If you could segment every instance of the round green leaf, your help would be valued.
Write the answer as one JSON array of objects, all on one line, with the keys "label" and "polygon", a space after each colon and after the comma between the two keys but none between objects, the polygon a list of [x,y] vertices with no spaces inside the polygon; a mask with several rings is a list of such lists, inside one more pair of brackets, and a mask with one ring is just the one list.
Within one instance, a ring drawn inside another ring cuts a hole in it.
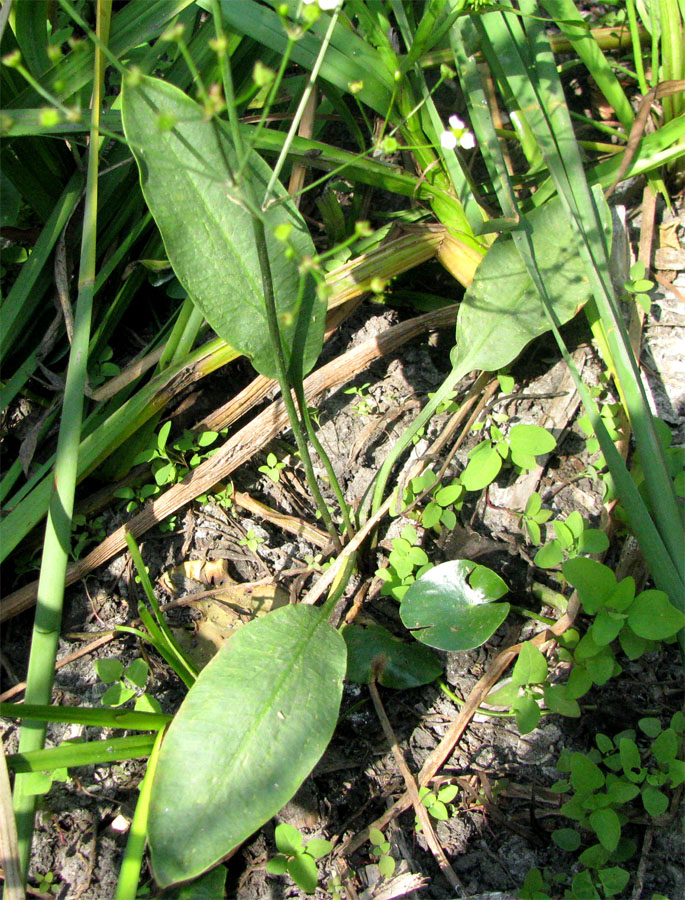
[{"label": "round green leaf", "polygon": [[369,683],[372,679],[372,667],[375,660],[382,660],[384,664],[380,670],[379,683],[385,687],[401,690],[411,688],[434,681],[442,672],[442,665],[436,656],[428,648],[414,642],[408,643],[399,640],[383,627],[375,625],[371,625],[364,628],[353,624],[344,627],[341,631],[347,646],[347,680],[359,683]]},{"label": "round green leaf", "polygon": [[589,817],[589,822],[603,847],[611,853],[617,846],[621,831],[621,825],[617,814],[612,808],[605,808],[593,811]]},{"label": "round green leaf", "polygon": [[596,612],[601,604],[611,596],[616,587],[616,579],[614,574],[608,567],[594,560],[580,557],[576,557],[565,562],[562,567],[562,573],[569,583],[578,590],[579,596],[586,612],[592,614]]},{"label": "round green leaf", "polygon": [[123,665],[119,659],[111,658],[104,658],[95,661],[95,669],[98,676],[103,683],[110,683],[116,681],[121,678],[123,671]]},{"label": "round green leaf", "polygon": [[273,875],[283,875],[287,870],[287,857],[281,854],[280,854],[268,860],[266,864],[266,872]]},{"label": "round green leaf", "polygon": [[144,688],[148,678],[149,670],[147,664],[141,657],[132,661],[126,668],[124,672],[124,677],[130,682],[140,688]]},{"label": "round green leaf", "polygon": [[651,786],[646,786],[642,792],[642,802],[647,813],[652,816],[659,816],[666,812],[668,808],[668,798],[664,793]]},{"label": "round green leaf", "polygon": [[525,642],[522,647],[513,670],[512,676],[512,680],[515,684],[522,685],[535,684],[542,683],[546,679],[548,672],[548,667],[547,660],[538,648],[529,642]]},{"label": "round green leaf", "polygon": [[571,781],[574,788],[578,793],[591,793],[604,785],[605,779],[601,769],[587,756],[579,752],[574,752],[571,756],[570,763]]},{"label": "round green leaf", "polygon": [[556,845],[566,852],[572,852],[578,849],[581,843],[580,835],[575,829],[569,828],[556,829],[552,834],[552,839]]},{"label": "round green leaf", "polygon": [[[453,560],[437,566],[427,572],[410,586],[400,607],[400,616],[405,626],[414,631],[414,636],[421,642],[445,651],[459,651],[474,648],[484,643],[504,621],[509,611],[509,603],[493,603],[509,590],[504,581],[491,571],[468,560]],[[473,586],[474,576],[477,586]]]},{"label": "round green leaf", "polygon": [[302,853],[287,861],[287,869],[288,873],[296,884],[306,893],[314,893],[318,882],[318,872],[316,864],[313,858],[306,853]]},{"label": "round green leaf", "polygon": [[479,491],[493,482],[499,473],[502,465],[502,458],[494,448],[490,446],[472,456],[460,477],[461,482],[467,491]]},{"label": "round green leaf", "polygon": [[116,682],[109,687],[101,699],[102,706],[118,707],[129,701],[135,695],[135,691],[119,682]]},{"label": "round green leaf", "polygon": [[394,873],[396,865],[394,858],[389,855],[384,855],[378,862],[378,867],[382,876],[389,879]]},{"label": "round green leaf", "polygon": [[537,551],[534,558],[534,564],[540,568],[546,569],[556,567],[562,562],[564,555],[561,547],[558,541],[552,540]]},{"label": "round green leaf", "polygon": [[372,844],[377,846],[382,844],[385,840],[383,832],[379,829],[375,827],[369,828],[369,839]]},{"label": "round green leaf", "polygon": [[175,717],[163,743],[151,793],[148,836],[155,879],[163,886],[195,877],[224,857],[282,808],[300,786],[326,748],[337,722],[346,662],[345,642],[315,607],[287,605],[241,627],[200,674]]},{"label": "round green leaf", "polygon": [[306,843],[306,852],[315,859],[321,858],[326,855],[332,850],[333,846],[332,842],[321,838],[313,838]]},{"label": "round green leaf", "polygon": [[607,898],[622,894],[622,893],[630,878],[629,874],[625,869],[616,866],[599,869],[598,876],[603,887],[605,895]]},{"label": "round green leaf", "polygon": [[303,838],[300,832],[293,826],[288,823],[279,823],[275,829],[275,839],[276,845],[279,851],[287,855],[292,855],[298,852],[303,847]]},{"label": "round green leaf", "polygon": [[459,499],[464,490],[463,485],[459,481],[441,488],[436,494],[435,497],[436,502],[443,507],[450,505]]},{"label": "round green leaf", "polygon": [[673,606],[664,592],[657,590],[646,590],[637,596],[629,611],[628,622],[633,631],[640,637],[651,640],[660,640],[675,635],[681,628],[685,627],[685,615]]},{"label": "round green leaf", "polygon": [[536,456],[550,452],[556,447],[556,439],[548,430],[540,426],[529,424],[516,424],[510,430],[508,437],[512,455],[519,454]]},{"label": "round green leaf", "polygon": [[523,694],[517,698],[512,705],[512,709],[515,713],[517,725],[521,734],[528,734],[536,728],[541,716],[539,705],[534,698],[527,694]]}]

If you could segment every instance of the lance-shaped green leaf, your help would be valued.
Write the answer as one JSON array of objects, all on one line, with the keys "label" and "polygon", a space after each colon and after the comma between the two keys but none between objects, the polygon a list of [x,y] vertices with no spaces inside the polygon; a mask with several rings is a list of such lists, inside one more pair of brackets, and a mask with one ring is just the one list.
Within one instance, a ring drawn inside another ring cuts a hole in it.
[{"label": "lance-shaped green leaf", "polygon": [[151,797],[149,837],[155,879],[163,886],[193,878],[218,862],[268,820],[291,798],[326,749],[336,724],[346,665],[345,641],[315,607],[287,605],[239,629],[202,672],[177,713],[162,746]]},{"label": "lance-shaped green leaf", "polygon": [[[203,108],[177,88],[156,78],[144,77],[134,86],[123,87],[122,118],[125,134],[139,167],[143,193],[159,229],[175,273],[218,336],[247,356],[260,373],[275,379],[278,375],[266,314],[261,275],[248,200],[253,195],[244,182],[249,178],[256,197],[262,198],[272,170],[253,152],[240,183],[234,183],[233,174],[240,168],[230,139],[217,119],[208,119]],[[323,342],[326,301],[317,297],[312,277],[308,277],[301,292],[298,261],[315,253],[306,225],[292,202],[285,200],[262,213],[266,233],[281,339],[290,376],[297,380],[314,366]],[[295,252],[287,259],[286,244],[273,236],[278,226]],[[276,192],[279,200],[287,195],[281,185]]]}]

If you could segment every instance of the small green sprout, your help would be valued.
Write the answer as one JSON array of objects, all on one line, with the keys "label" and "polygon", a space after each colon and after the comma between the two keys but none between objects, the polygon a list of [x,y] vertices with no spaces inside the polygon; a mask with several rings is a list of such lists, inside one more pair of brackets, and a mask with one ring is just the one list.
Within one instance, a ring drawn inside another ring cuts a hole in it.
[{"label": "small green sprout", "polygon": [[240,539],[239,544],[241,546],[246,546],[251,552],[255,552],[260,544],[264,542],[264,538],[257,535],[251,527],[244,537]]},{"label": "small green sprout", "polygon": [[266,475],[273,483],[278,483],[280,479],[280,471],[285,467],[285,463],[279,460],[273,452],[270,452],[267,457],[266,464],[259,467],[258,470]]},{"label": "small green sprout", "polygon": [[[449,784],[437,790],[432,790],[426,786],[419,787],[419,797],[431,817],[439,821],[447,821],[450,817],[453,811],[453,807],[451,804],[458,792],[458,786]],[[419,820],[416,816],[415,825],[416,830],[420,832],[422,828]]]},{"label": "small green sprout", "polygon": [[275,840],[279,853],[268,861],[266,865],[266,871],[273,875],[281,875],[287,872],[295,883],[306,893],[312,894],[316,891],[319,876],[316,861],[329,853],[333,846],[330,841],[318,838],[312,838],[305,844],[302,834],[294,827],[286,823],[281,823],[275,827]]},{"label": "small green sprout", "polygon": [[110,685],[100,700],[103,706],[119,707],[136,697],[134,708],[139,711],[150,712],[161,712],[161,707],[157,700],[146,693],[137,693],[144,689],[149,677],[149,669],[147,663],[141,658],[135,659],[125,669],[120,659],[107,657],[95,661],[95,670],[101,681]]},{"label": "small green sprout", "polygon": [[385,838],[382,831],[372,826],[369,830],[369,840],[372,845],[371,855],[378,857],[377,864],[380,872],[383,877],[387,878],[391,877],[394,873],[396,865],[394,858],[390,855],[390,844]]}]

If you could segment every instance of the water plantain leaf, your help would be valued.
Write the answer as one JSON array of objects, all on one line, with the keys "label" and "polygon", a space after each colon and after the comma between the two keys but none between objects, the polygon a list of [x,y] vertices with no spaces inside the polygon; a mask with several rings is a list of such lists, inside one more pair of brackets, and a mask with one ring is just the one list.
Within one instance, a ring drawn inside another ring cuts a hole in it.
[{"label": "water plantain leaf", "polygon": [[[550,329],[542,302],[510,235],[500,235],[476,270],[476,274],[461,304],[456,329],[456,344],[452,352],[453,367],[465,373],[474,369],[494,371],[507,365],[536,337]],[[570,320],[592,296],[575,232],[562,207],[561,200],[557,198],[522,217],[522,225],[530,230],[536,260],[553,305],[557,319],[562,324]],[[594,196],[602,218],[607,243],[611,245],[611,212],[600,192]]]},{"label": "water plantain leaf", "polygon": [[[250,213],[246,207],[245,179],[249,179],[260,202],[272,171],[257,153],[252,153],[241,183],[233,184],[232,173],[238,170],[237,156],[223,125],[215,119],[208,119],[202,107],[174,86],[156,78],[142,77],[135,86],[124,85],[121,114],[125,135],[138,164],[143,194],[161,233],[168,257],[178,278],[216,333],[235,349],[246,355],[260,373],[275,379],[278,374],[267,322],[261,275]],[[263,214],[282,343],[290,376],[297,380],[313,367],[322,346],[327,302],[317,296],[312,277],[307,278],[300,297],[298,261],[315,253],[307,227],[292,202],[285,200]],[[293,259],[286,258],[285,244],[273,236],[278,225],[291,227],[288,239],[295,251]],[[287,196],[284,188],[278,184],[276,194],[279,200]]]},{"label": "water plantain leaf", "polygon": [[148,835],[155,878],[162,887],[195,877],[221,860],[272,816],[291,798],[326,749],[336,725],[346,665],[345,641],[315,607],[287,605],[239,629],[200,674],[173,721],[162,747],[152,792]]},{"label": "water plantain leaf", "polygon": [[405,595],[400,608],[400,616],[404,625],[413,631],[415,639],[438,649],[455,652],[474,648],[484,643],[504,621],[509,611],[509,603],[494,603],[508,591],[506,583],[492,570],[468,560],[453,560],[434,567],[414,582]]}]

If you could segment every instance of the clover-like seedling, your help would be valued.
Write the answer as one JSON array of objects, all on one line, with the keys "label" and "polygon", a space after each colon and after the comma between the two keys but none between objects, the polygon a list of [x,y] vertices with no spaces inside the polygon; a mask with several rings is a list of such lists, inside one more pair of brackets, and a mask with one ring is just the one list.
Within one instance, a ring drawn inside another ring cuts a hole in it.
[{"label": "clover-like seedling", "polygon": [[305,844],[302,834],[294,827],[286,823],[281,823],[275,827],[275,840],[279,853],[270,859],[266,865],[266,870],[269,874],[276,875],[289,874],[293,881],[306,893],[314,893],[317,887],[319,874],[316,861],[330,852],[333,846],[330,841],[314,837]]},{"label": "clover-like seedling", "polygon": [[250,528],[244,537],[240,539],[239,544],[241,546],[246,546],[251,552],[255,552],[260,544],[264,542],[265,539],[255,533],[254,529]]},{"label": "clover-like seedling", "polygon": [[285,463],[279,460],[273,452],[270,452],[267,457],[266,464],[259,467],[258,470],[266,475],[273,483],[278,483],[280,479],[280,471],[285,467]]},{"label": "clover-like seedling", "polygon": [[388,878],[394,874],[396,864],[394,859],[390,854],[390,844],[385,838],[381,830],[372,826],[369,830],[369,840],[372,845],[371,854],[377,857],[377,865],[382,876]]},{"label": "clover-like seedling", "polygon": [[[450,805],[458,793],[458,786],[449,784],[437,790],[432,790],[426,786],[419,787],[419,797],[431,817],[439,821],[447,821],[450,817],[454,808]],[[418,833],[422,830],[420,821],[417,815],[415,822],[415,828]]]},{"label": "clover-like seedling", "polygon": [[136,689],[140,690],[144,689],[148,679],[149,671],[147,663],[141,658],[135,659],[125,669],[122,662],[116,658],[105,658],[95,661],[96,672],[101,681],[110,685],[101,698],[102,706],[119,707],[136,697],[134,708],[139,711],[150,712],[161,712],[161,706],[155,698],[146,693],[138,695]]}]

